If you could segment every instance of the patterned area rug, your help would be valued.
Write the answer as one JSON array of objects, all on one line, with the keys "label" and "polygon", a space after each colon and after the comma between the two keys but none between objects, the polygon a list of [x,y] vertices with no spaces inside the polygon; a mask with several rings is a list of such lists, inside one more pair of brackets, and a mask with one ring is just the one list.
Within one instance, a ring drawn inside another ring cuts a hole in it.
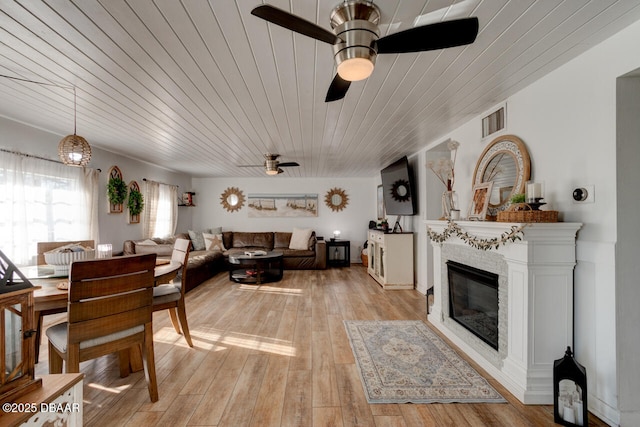
[{"label": "patterned area rug", "polygon": [[344,321],[346,329],[365,391],[368,403],[472,403],[485,402],[502,403],[506,401],[496,390],[450,347],[421,321]]}]

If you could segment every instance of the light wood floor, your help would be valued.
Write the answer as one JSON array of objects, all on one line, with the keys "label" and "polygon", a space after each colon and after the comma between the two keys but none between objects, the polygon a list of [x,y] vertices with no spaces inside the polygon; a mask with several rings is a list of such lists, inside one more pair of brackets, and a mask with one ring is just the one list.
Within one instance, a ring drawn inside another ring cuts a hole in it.
[{"label": "light wood floor", "polygon": [[[154,313],[156,369],[159,383],[160,400],[154,404],[150,402],[143,373],[136,373],[120,379],[116,357],[108,356],[81,364],[81,371],[86,374],[84,385],[84,421],[86,426],[157,426],[161,425],[242,426],[543,426],[554,425],[552,406],[524,406],[474,363],[467,359],[510,403],[504,404],[367,404],[343,325],[343,320],[405,319],[426,321],[425,297],[416,291],[384,291],[359,264],[350,268],[330,269],[323,271],[286,271],[282,282],[259,286],[232,284],[223,272],[187,294],[187,309],[194,348],[189,348],[182,337],[175,333],[165,312]],[[47,374],[47,343],[44,337],[36,374]],[[62,320],[62,316],[47,316],[45,326]],[[590,415],[590,426],[606,426],[603,422]]]}]

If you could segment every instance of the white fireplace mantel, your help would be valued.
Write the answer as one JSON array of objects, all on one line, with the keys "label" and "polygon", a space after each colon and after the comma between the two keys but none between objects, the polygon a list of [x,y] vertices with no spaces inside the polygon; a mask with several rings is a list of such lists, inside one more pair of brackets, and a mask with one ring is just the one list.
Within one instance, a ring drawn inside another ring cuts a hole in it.
[{"label": "white fireplace mantel", "polygon": [[[489,239],[499,237],[513,226],[524,226],[522,240],[508,242],[496,249],[482,250],[473,248],[460,238],[452,236],[443,243],[433,242],[433,264],[434,304],[427,319],[522,402],[526,404],[553,404],[553,361],[562,357],[567,346],[573,346],[573,272],[576,260],[575,256],[576,234],[583,224],[577,223],[532,223],[528,224],[466,221],[456,221],[457,225],[464,231],[479,238]],[[449,316],[447,271],[446,266],[447,256],[442,255],[445,244],[448,253],[463,254],[471,266],[482,269],[486,265],[495,265],[496,259],[506,262],[506,297],[499,310],[507,310],[503,315],[505,332],[499,330],[502,350],[496,351],[469,332],[455,323]],[[445,221],[425,221],[425,227],[437,233],[442,233],[449,224]]]}]

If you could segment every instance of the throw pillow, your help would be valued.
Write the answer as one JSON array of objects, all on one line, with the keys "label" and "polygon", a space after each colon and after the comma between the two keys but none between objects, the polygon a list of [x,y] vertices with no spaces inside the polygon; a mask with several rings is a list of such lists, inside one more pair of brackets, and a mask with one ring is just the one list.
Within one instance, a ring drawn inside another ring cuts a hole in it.
[{"label": "throw pillow", "polygon": [[289,249],[302,250],[309,250],[309,240],[313,231],[312,229],[304,229],[294,228],[292,234],[289,246]]},{"label": "throw pillow", "polygon": [[215,234],[203,233],[205,244],[206,250],[211,251],[225,251],[226,249],[223,242],[222,234]]},{"label": "throw pillow", "polygon": [[205,229],[200,231],[188,230],[189,237],[192,242],[193,248],[194,251],[201,250],[205,250],[206,248],[205,241],[202,233],[215,234],[221,233],[221,226],[213,229]]}]

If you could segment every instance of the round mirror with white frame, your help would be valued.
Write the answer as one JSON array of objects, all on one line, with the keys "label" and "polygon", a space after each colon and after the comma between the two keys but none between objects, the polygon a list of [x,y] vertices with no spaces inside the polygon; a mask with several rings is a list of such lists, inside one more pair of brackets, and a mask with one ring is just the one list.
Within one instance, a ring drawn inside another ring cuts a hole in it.
[{"label": "round mirror with white frame", "polygon": [[524,142],[519,138],[513,135],[502,135],[497,137],[488,145],[480,156],[475,169],[473,179],[474,185],[492,181],[493,185],[489,201],[487,213],[488,217],[496,217],[497,213],[507,208],[512,196],[516,194],[524,193],[526,183],[530,178],[530,157]]}]

